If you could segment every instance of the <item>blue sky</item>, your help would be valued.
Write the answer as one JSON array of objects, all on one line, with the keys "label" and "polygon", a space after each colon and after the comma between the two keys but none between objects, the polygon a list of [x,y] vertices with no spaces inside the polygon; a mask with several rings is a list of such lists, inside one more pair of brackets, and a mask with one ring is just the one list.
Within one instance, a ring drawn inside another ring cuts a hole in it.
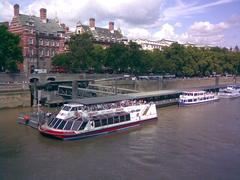
[{"label": "blue sky", "polygon": [[73,31],[78,21],[84,24],[88,24],[88,19],[91,17],[95,17],[97,26],[106,27],[108,26],[108,21],[115,21],[115,29],[120,28],[128,38],[143,38],[155,40],[159,40],[163,38],[173,40],[184,43],[187,42],[204,45],[213,45],[229,47],[240,46],[240,0],[196,0],[192,1],[188,0],[118,0],[66,0],[24,0],[20,1],[14,0],[0,0],[0,21],[11,21],[13,14],[13,5],[17,2],[20,6],[20,13],[29,14],[39,16],[39,9],[43,7],[47,9],[47,14],[48,18],[52,18],[57,17],[63,23],[69,26]]}]

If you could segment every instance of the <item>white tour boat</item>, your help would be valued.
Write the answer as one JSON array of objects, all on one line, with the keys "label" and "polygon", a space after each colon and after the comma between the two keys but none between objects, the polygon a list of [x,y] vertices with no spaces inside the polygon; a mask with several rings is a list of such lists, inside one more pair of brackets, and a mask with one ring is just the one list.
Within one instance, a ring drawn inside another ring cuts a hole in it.
[{"label": "white tour boat", "polygon": [[179,105],[190,105],[202,103],[218,100],[219,99],[217,94],[211,92],[201,91],[185,91],[181,96],[180,94],[179,101]]},{"label": "white tour boat", "polygon": [[228,87],[221,89],[220,89],[218,94],[220,98],[231,98],[240,97],[240,87],[234,86],[228,86]]},{"label": "white tour boat", "polygon": [[44,124],[39,127],[40,133],[44,135],[66,140],[84,138],[104,134],[137,126],[147,121],[153,120],[157,120],[157,116],[156,105],[152,103],[147,103],[141,100],[126,100],[112,103],[96,104],[87,106],[82,104],[65,104],[58,114],[53,118]]}]

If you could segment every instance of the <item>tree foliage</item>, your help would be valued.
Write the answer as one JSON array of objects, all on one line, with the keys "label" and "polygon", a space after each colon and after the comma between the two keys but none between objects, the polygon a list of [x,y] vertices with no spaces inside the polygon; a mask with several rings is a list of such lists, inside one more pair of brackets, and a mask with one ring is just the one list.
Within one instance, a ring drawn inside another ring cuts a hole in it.
[{"label": "tree foliage", "polygon": [[200,48],[188,46],[188,47],[175,43],[161,51],[157,49],[150,51],[142,50],[140,46],[134,42],[130,42],[126,45],[122,43],[116,43],[105,49],[98,45],[93,45],[92,38],[89,34],[83,34],[81,35],[76,35],[72,37],[69,43],[69,47],[70,51],[68,53],[55,56],[53,60],[53,65],[62,66],[73,72],[78,72],[90,70],[97,72],[103,72],[104,69],[110,69],[116,73],[147,74],[147,73],[166,74],[174,74],[178,76],[186,76],[190,77],[195,76],[207,76],[218,73],[219,74],[227,73],[232,74],[240,74],[240,52],[235,47],[235,51],[230,51],[225,48],[213,47],[215,48]]},{"label": "tree foliage", "polygon": [[0,26],[0,71],[5,71],[7,70],[11,72],[16,72],[17,70],[17,63],[19,63],[23,62],[23,59],[22,50],[19,44],[20,44],[20,37],[10,33],[4,25]]}]

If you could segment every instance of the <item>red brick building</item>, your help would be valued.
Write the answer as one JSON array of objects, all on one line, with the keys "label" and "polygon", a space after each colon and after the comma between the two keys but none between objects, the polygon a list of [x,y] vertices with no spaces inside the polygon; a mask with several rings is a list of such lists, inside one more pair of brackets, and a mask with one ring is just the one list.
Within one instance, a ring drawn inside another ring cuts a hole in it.
[{"label": "red brick building", "polygon": [[27,73],[31,73],[35,69],[47,69],[48,72],[51,68],[51,58],[56,54],[61,53],[65,51],[65,34],[68,29],[64,24],[60,24],[57,20],[53,19],[47,19],[47,10],[43,8],[40,9],[40,17],[22,14],[19,13],[19,5],[15,3],[14,8],[14,17],[13,17],[9,27],[9,31],[20,36],[21,40],[21,45],[23,49],[23,54],[24,60],[21,71]]}]

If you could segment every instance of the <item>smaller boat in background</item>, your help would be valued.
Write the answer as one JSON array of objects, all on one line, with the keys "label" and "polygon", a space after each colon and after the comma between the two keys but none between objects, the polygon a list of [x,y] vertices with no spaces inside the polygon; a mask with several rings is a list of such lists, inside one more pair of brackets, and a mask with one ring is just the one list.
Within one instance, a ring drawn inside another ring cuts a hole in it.
[{"label": "smaller boat in background", "polygon": [[240,97],[240,87],[234,86],[228,86],[228,87],[220,89],[218,94],[220,98],[233,98]]},{"label": "smaller boat in background", "polygon": [[185,91],[181,96],[180,94],[179,101],[179,105],[192,105],[202,103],[204,103],[217,100],[219,99],[217,94],[212,92],[200,91]]}]

